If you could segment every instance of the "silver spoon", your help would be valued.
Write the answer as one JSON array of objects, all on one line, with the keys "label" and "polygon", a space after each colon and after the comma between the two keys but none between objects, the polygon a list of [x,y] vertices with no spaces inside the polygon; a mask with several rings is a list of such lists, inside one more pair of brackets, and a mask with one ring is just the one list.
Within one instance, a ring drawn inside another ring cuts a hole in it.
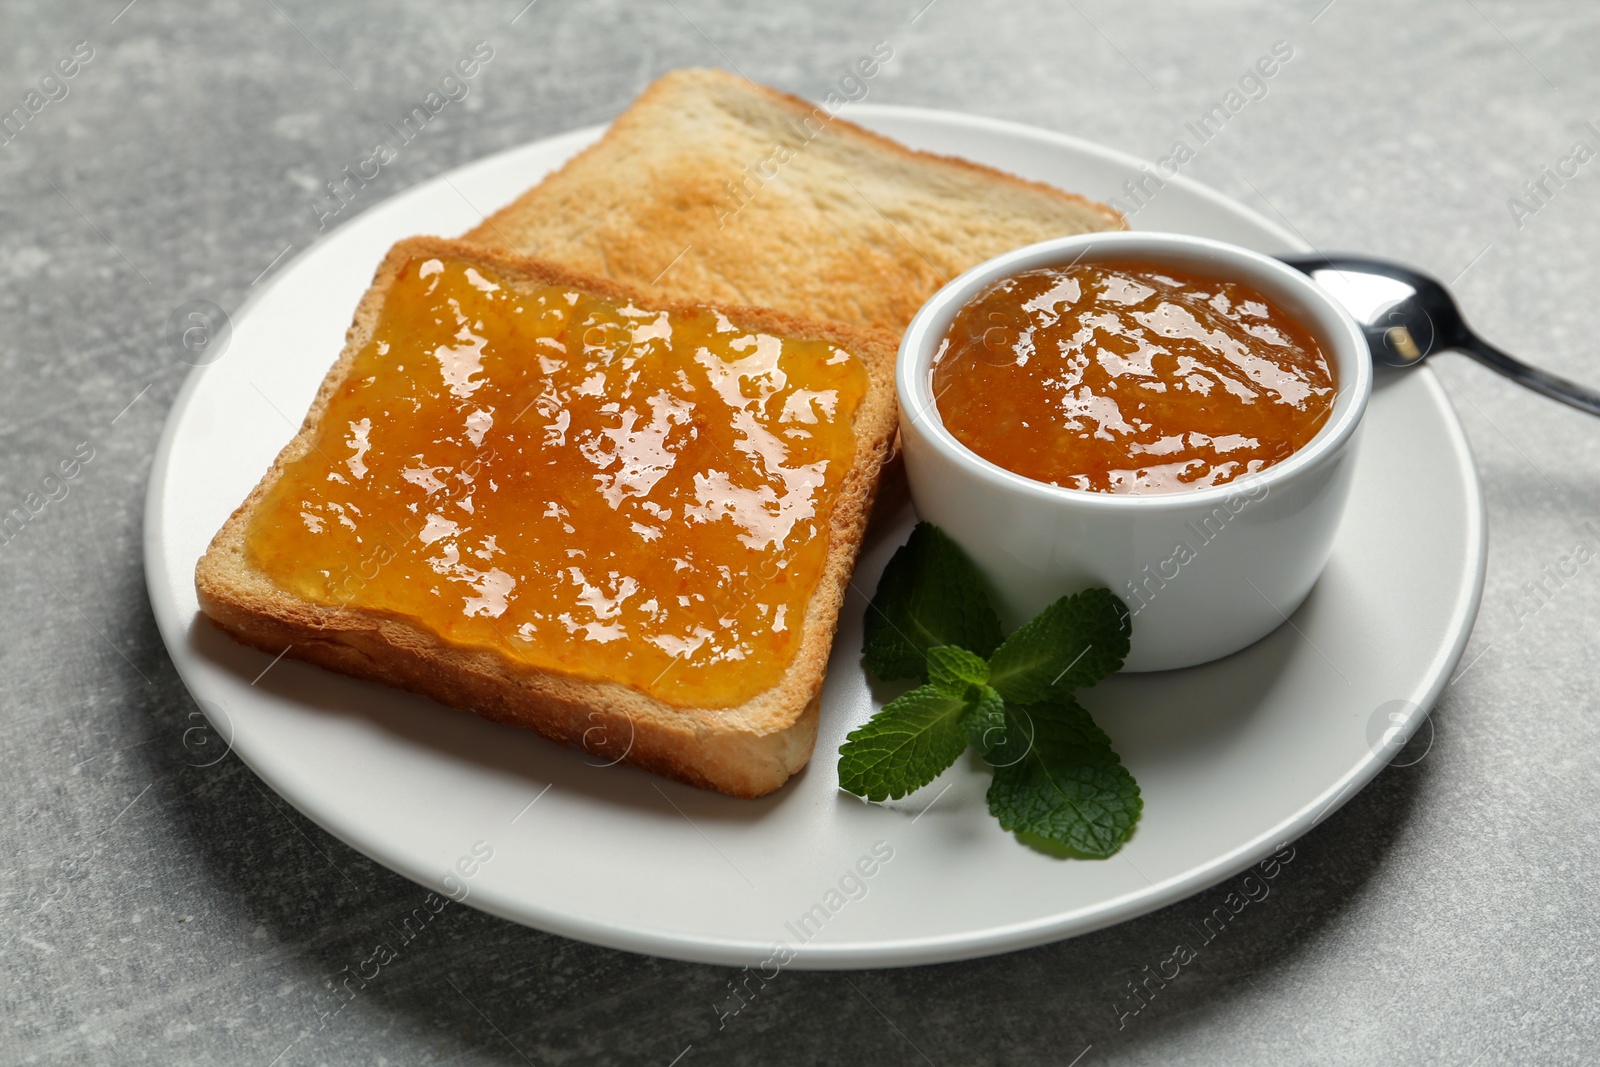
[{"label": "silver spoon", "polygon": [[1436,351],[1457,350],[1528,388],[1592,414],[1600,415],[1600,392],[1528,365],[1491,345],[1471,329],[1445,287],[1432,277],[1394,262],[1360,256],[1322,253],[1278,258],[1306,274],[1343,304],[1362,328],[1375,360],[1393,367],[1414,367]]}]

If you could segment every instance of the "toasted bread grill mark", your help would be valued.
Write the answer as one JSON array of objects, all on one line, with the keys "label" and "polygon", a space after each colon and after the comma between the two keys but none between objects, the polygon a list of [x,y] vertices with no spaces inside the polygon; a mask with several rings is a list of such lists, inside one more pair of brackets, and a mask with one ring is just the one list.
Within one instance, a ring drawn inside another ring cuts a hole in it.
[{"label": "toasted bread grill mark", "polygon": [[666,297],[768,306],[794,315],[898,332],[939,286],[961,272],[1004,251],[1052,237],[1126,227],[1120,215],[1103,204],[959,159],[917,152],[824,112],[807,102],[712,69],[669,72],[648,88],[597,143],[463,237],[469,241],[550,259]]},{"label": "toasted bread grill mark", "polygon": [[238,640],[274,654],[282,652],[352,676],[399,686],[496,720],[533,729],[556,741],[586,745],[604,760],[617,759],[690,783],[746,798],[775,790],[808,760],[816,736],[819,695],[840,607],[895,426],[892,378],[895,339],[885,334],[805,321],[764,309],[729,307],[719,309],[739,328],[827,342],[862,358],[873,384],[856,414],[856,456],[828,519],[828,562],[807,606],[799,649],[779,684],[734,709],[674,708],[620,684],[572,678],[516,664],[491,651],[450,645],[412,622],[347,606],[325,608],[281,590],[249,561],[244,537],[262,500],[288,463],[308,450],[319,423],[377,322],[386,294],[402,265],[415,258],[461,259],[480,264],[522,289],[556,284],[656,310],[685,311],[688,306],[647,296],[610,281],[582,275],[560,265],[441,239],[415,238],[392,248],[359,306],[342,355],[327,375],[301,429],[252,493],[227,521],[197,565],[196,583],[203,612]]}]

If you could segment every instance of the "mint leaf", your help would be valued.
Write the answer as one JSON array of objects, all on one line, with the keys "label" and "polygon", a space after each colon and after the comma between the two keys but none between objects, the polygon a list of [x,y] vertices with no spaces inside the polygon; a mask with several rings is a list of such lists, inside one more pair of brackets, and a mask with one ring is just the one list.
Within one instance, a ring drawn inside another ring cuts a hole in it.
[{"label": "mint leaf", "polygon": [[1005,745],[1008,735],[1008,721],[1005,715],[1004,699],[992,688],[984,684],[979,688],[971,709],[962,721],[970,744],[982,755]]},{"label": "mint leaf", "polygon": [[940,645],[954,645],[987,658],[1001,643],[1000,625],[977,570],[956,543],[932,524],[918,523],[907,543],[896,551],[885,570],[865,617],[863,655],[867,668],[881,680],[928,679],[927,651]]},{"label": "mint leaf", "polygon": [[1036,836],[1086,858],[1105,858],[1115,853],[1130,836],[1143,809],[1138,786],[1113,750],[1107,737],[1076,702],[1068,697],[1029,707],[1006,706],[1006,743],[991,747],[985,758],[999,757],[988,794],[989,809],[1005,830]]},{"label": "mint leaf", "polygon": [[1074,689],[1087,687],[1120,668],[1128,652],[1131,632],[1131,616],[1124,604],[1107,589],[1097,588],[1059,599],[1013,633],[989,658],[989,683],[1011,703],[1027,705],[1057,697],[1069,697]]},{"label": "mint leaf", "polygon": [[959,757],[969,742],[961,720],[978,694],[973,686],[951,688],[930,684],[910,691],[885,706],[871,720],[851,733],[840,750],[839,771],[841,788],[874,801],[905,796],[933,780]]},{"label": "mint leaf", "polygon": [[988,678],[988,665],[982,657],[957,646],[945,645],[930,648],[927,653],[928,680],[933,684],[959,692],[972,685],[985,686]]}]

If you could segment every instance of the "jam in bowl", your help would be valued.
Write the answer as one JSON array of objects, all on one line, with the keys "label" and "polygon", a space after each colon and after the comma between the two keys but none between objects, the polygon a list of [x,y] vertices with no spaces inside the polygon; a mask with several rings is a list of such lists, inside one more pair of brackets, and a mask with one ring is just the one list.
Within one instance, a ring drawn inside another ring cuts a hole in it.
[{"label": "jam in bowl", "polygon": [[1215,241],[1178,234],[1094,233],[1044,242],[997,257],[952,280],[921,309],[902,338],[897,375],[906,470],[917,511],[961,543],[984,573],[1007,625],[1017,625],[1060,596],[1097,584],[1112,588],[1134,614],[1132,647],[1125,670],[1162,670],[1206,662],[1242,649],[1278,627],[1307,596],[1329,558],[1347,494],[1357,432],[1373,384],[1370,354],[1355,322],[1308,278],[1268,256]]}]

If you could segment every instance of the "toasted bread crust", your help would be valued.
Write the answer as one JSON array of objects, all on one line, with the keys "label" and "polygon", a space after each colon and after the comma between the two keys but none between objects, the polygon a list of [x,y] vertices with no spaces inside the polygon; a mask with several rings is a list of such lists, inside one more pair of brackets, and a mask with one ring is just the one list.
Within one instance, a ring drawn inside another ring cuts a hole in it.
[{"label": "toasted bread crust", "polygon": [[414,238],[398,243],[385,258],[357,310],[340,359],[331,367],[297,435],[218,533],[195,568],[200,607],[218,626],[243,643],[365,679],[398,686],[501,722],[530,728],[558,742],[580,745],[605,761],[620,760],[685,782],[742,797],[757,797],[777,788],[808,761],[816,737],[820,694],[837,620],[896,423],[893,383],[895,340],[887,334],[807,321],[766,309],[731,306],[718,309],[740,328],[831,343],[862,358],[872,383],[855,417],[856,453],[828,520],[829,551],[823,574],[807,606],[799,649],[779,683],[738,708],[687,708],[665,704],[627,686],[539,670],[490,650],[450,645],[410,618],[348,606],[330,607],[309,602],[278,587],[249,561],[244,540],[257,508],[286,466],[310,449],[315,430],[377,323],[387,293],[401,266],[413,257],[460,257],[492,269],[516,288],[558,284],[653,310],[682,311],[696,305],[650,297],[624,285],[519,255],[437,238]]},{"label": "toasted bread crust", "polygon": [[932,293],[956,274],[1012,248],[1065,234],[1127,228],[1122,216],[1105,204],[962,159],[912,150],[795,97],[715,70],[680,70],[660,77],[616,120],[601,139],[464,236],[464,240],[548,258],[667,297],[768,306],[804,317],[900,332]]}]

